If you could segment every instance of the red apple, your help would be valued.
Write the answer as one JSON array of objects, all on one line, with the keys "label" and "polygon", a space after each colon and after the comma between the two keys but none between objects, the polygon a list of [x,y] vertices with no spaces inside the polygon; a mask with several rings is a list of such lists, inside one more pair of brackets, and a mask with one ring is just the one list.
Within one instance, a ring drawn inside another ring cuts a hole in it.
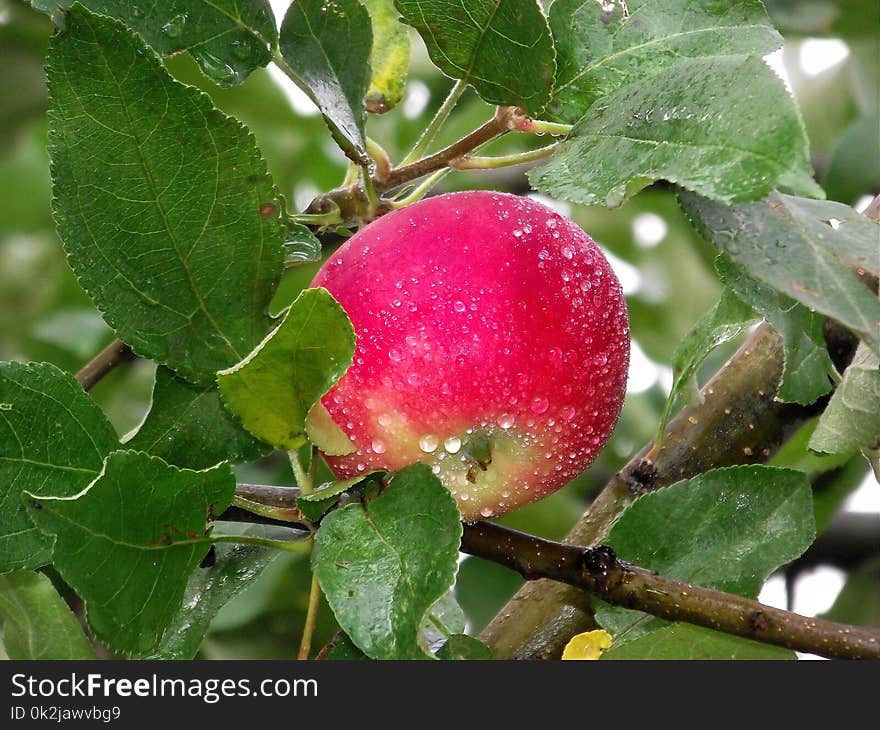
[{"label": "red apple", "polygon": [[496,515],[540,498],[564,485],[592,462],[611,434],[623,402],[629,357],[628,315],[618,280],[596,243],[571,221],[539,203],[513,195],[479,191],[433,197],[388,214],[358,232],[327,260],[312,284],[327,288],[349,314],[358,338],[353,366],[321,402],[357,448],[347,456],[325,457],[338,478],[348,478],[370,469],[396,470],[418,461],[429,463],[457,499],[464,520]]}]

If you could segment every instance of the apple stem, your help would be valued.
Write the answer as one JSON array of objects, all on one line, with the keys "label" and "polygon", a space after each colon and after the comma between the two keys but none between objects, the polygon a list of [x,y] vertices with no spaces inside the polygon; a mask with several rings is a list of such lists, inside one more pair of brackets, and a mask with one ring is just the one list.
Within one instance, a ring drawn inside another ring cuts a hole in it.
[{"label": "apple stem", "polygon": [[450,92],[411,150],[401,161],[402,166],[408,164],[418,159],[429,147],[455,107],[467,87],[466,81],[458,80],[453,86]]}]

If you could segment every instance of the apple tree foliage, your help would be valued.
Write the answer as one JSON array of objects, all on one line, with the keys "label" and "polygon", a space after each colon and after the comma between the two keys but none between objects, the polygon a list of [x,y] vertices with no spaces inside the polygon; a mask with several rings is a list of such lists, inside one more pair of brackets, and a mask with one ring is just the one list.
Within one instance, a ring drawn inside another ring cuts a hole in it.
[{"label": "apple tree foliage", "polygon": [[[272,621],[288,654],[300,633],[310,573],[316,575],[324,596],[317,628],[329,658],[487,658],[491,651],[474,637],[520,579],[470,557],[459,564],[460,521],[455,502],[426,466],[407,467],[383,486],[381,475],[334,483],[318,460],[306,465],[326,483],[300,505],[317,529],[310,547],[298,530],[224,520],[227,507],[260,508],[235,488],[252,477],[294,483],[282,454],[345,453],[345,436],[334,432],[318,402],[351,365],[355,336],[346,314],[325,290],[302,288],[347,230],[296,213],[313,195],[339,186],[340,159],[357,169],[377,155],[374,141],[404,152],[428,125],[417,100],[429,93],[434,110],[452,78],[462,101],[438,139],[449,144],[488,116],[493,105],[513,106],[563,132],[550,155],[522,177],[448,177],[448,187],[497,185],[556,198],[601,243],[642,272],[643,286],[629,297],[634,336],[647,356],[672,368],[672,390],[629,395],[617,435],[594,469],[567,489],[502,521],[550,537],[559,537],[583,508],[582,497],[654,434],[701,375],[752,325],[765,320],[784,338],[785,366],[776,399],[812,405],[836,389],[825,411],[769,465],[713,470],[637,500],[615,524],[606,541],[626,560],[699,584],[754,597],[769,574],[800,556],[816,538],[816,516],[832,513],[855,482],[834,481],[838,471],[862,474],[859,450],[877,460],[880,405],[880,302],[865,282],[880,264],[879,225],[850,207],[860,195],[877,191],[877,73],[866,3],[814,2],[809,15],[780,0],[654,0],[294,0],[279,24],[267,0],[132,3],[110,0],[12,2],[2,40],[10,49],[0,88],[11,101],[0,144],[0,374],[0,604],[5,652],[12,658],[84,658],[99,644],[121,655],[157,658],[272,655],[273,638],[253,627]],[[613,638],[607,658],[787,658],[791,652],[602,604],[595,616]],[[820,104],[803,82],[793,96],[763,58],[783,46],[783,36],[830,35],[847,39],[857,91]],[[70,372],[116,335],[141,358],[88,395]],[[827,322],[847,327],[860,341],[854,363],[839,375],[822,336]],[[294,80],[318,114],[295,114],[265,70],[270,63]],[[665,219],[666,237],[657,247],[635,245],[631,225],[646,216]],[[543,144],[531,135],[508,135],[493,148],[514,155]],[[66,262],[35,200],[49,201],[46,143],[51,174],[51,212]],[[83,625],[67,607],[75,594],[85,608]],[[877,591],[866,573],[850,590]],[[811,492],[811,480],[825,474],[825,493]]]}]

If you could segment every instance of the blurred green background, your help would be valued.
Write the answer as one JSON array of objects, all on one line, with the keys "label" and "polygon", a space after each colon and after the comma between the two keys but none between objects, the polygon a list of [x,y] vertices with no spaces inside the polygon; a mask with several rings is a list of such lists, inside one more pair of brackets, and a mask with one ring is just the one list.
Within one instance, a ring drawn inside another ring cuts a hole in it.
[{"label": "blurred green background", "polygon": [[[42,62],[52,25],[21,0],[0,0],[0,359],[49,361],[74,372],[113,337],[68,267],[50,215],[51,190],[46,149],[46,99]],[[718,297],[719,286],[712,269],[713,251],[691,231],[669,191],[655,187],[617,211],[562,206],[609,254],[627,293],[634,343],[630,386],[620,423],[609,446],[588,473],[547,499],[503,518],[505,523],[549,538],[560,538],[580,515],[594,492],[653,434],[671,381],[670,360],[677,342]],[[776,68],[785,72],[801,107],[811,141],[813,163],[831,198],[862,206],[880,187],[877,29],[869,23],[840,24],[834,3],[809,2],[810,14],[801,13],[804,4],[780,1],[768,4],[787,34],[785,51],[771,59]],[[242,85],[223,90],[207,81],[187,55],[167,62],[172,75],[209,93],[218,107],[243,121],[254,132],[278,187],[293,208],[303,209],[315,194],[339,185],[345,170],[344,161],[311,106],[267,70],[258,70]],[[308,598],[309,575],[305,557],[283,555],[217,617],[200,655],[205,658],[282,658],[295,656]],[[369,134],[398,159],[408,150],[453,83],[432,67],[416,35],[410,82],[405,100],[392,113],[369,119]],[[155,366],[141,360],[112,373],[91,392],[122,436],[137,426],[149,407]],[[467,557],[462,561],[456,592],[472,630],[480,630],[522,580],[500,567]],[[860,595],[880,595],[879,566],[868,566],[851,581],[835,608],[837,619],[880,622],[880,604],[859,619],[846,613],[866,610]],[[440,189],[495,188],[525,194],[529,192],[522,167],[489,173],[459,173],[446,177]],[[469,91],[438,141],[448,143],[481,124],[492,110]],[[824,486],[830,511],[864,481],[865,469],[855,460]],[[272,483],[293,483],[285,459],[270,458],[239,469],[242,479]],[[807,589],[820,593],[794,605],[803,612],[827,610],[846,577],[838,572]],[[287,270],[274,305],[281,310],[310,281],[318,265]],[[779,458],[818,474],[840,465],[805,456],[802,443]],[[314,644],[321,647],[337,629],[331,614],[323,605]],[[542,142],[514,134],[495,144],[493,151],[516,151]],[[732,350],[723,348],[707,361],[704,372],[713,372]],[[777,583],[762,597],[784,603],[784,589]],[[809,36],[843,35],[844,40]]]}]

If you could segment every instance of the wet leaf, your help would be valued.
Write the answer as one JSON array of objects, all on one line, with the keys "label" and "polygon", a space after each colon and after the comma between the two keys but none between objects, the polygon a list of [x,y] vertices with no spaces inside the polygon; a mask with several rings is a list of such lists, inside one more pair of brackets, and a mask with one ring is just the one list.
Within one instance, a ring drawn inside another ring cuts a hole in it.
[{"label": "wet leaf", "polygon": [[751,307],[738,298],[729,290],[725,289],[716,305],[706,314],[682,340],[678,345],[672,359],[673,377],[673,384],[659,425],[658,438],[663,434],[676,402],[692,384],[702,363],[717,347],[738,337],[757,320]]},{"label": "wet leaf", "polygon": [[706,58],[754,53],[764,55],[782,46],[782,39],[774,29],[760,0],[741,0],[735,3],[715,0],[667,0],[661,3],[651,0],[629,0],[625,3],[600,3],[593,0],[558,0],[551,5],[549,16],[557,50],[557,73],[550,110],[563,121],[573,122],[580,118],[593,102],[627,84],[662,71],[683,58]]},{"label": "wet leaf", "polygon": [[[354,331],[346,313],[325,289],[317,288],[304,290],[286,312],[282,320],[246,358],[233,367],[218,373],[219,388],[225,406],[238,417],[250,433],[266,442],[286,450],[297,448],[306,442],[307,417],[319,400],[343,375],[351,363],[355,345]],[[309,438],[320,448],[322,430],[310,429]],[[324,428],[329,429],[333,423],[328,416],[329,424],[323,423]]]},{"label": "wet leaf", "polygon": [[160,366],[157,370],[151,405],[146,417],[133,436],[125,441],[126,448],[149,453],[179,467],[203,469],[224,461],[237,463],[253,461],[270,451],[272,447],[252,437],[222,404],[217,387],[194,385],[176,376],[167,368]]},{"label": "wet leaf", "polygon": [[[755,597],[764,581],[771,572],[802,554],[815,538],[815,529],[810,485],[804,475],[796,471],[764,466],[737,466],[713,470],[641,497],[626,509],[609,533],[606,541],[622,559],[672,578],[748,597]],[[615,648],[669,625],[666,621],[638,612],[601,603],[596,612],[598,623],[612,634]]]},{"label": "wet leaf", "polygon": [[370,81],[370,56],[373,40],[369,14],[358,0],[296,0],[289,7],[280,31],[280,48],[285,61],[310,91],[325,118],[332,133],[344,150],[352,150],[353,155],[364,155],[364,100]]},{"label": "wet leaf", "polygon": [[810,195],[823,195],[813,180],[807,156],[807,142],[797,109],[783,84],[760,57],[726,56],[682,60],[655,76],[629,84],[593,104],[548,163],[531,171],[528,178],[537,190],[578,204],[618,206],[656,180],[667,180],[712,199],[728,203],[757,200],[781,184]]},{"label": "wet leaf", "polygon": [[54,565],[64,579],[85,602],[89,624],[96,636],[110,648],[128,654],[143,654],[156,648],[180,607],[190,575],[211,546],[205,530],[209,514],[220,514],[231,503],[235,488],[235,478],[226,464],[202,472],[178,469],[157,458],[138,452],[116,451],[106,459],[103,471],[83,492],[71,497],[43,497],[26,492],[26,502],[31,519],[44,534],[55,537]]},{"label": "wet leaf", "polygon": [[277,217],[261,217],[261,206],[277,196],[252,138],[239,123],[215,110],[204,94],[173,81],[140,38],[113,19],[93,14],[77,4],[66,15],[66,28],[53,37],[48,57],[48,76],[51,95],[50,136],[55,218],[72,268],[111,326],[137,352],[167,365],[189,380],[208,384],[217,370],[237,362],[262,339],[268,326],[267,308],[282,269],[283,250]]},{"label": "wet leaf", "polygon": [[418,464],[399,472],[386,491],[365,505],[351,504],[328,515],[317,533],[313,555],[313,567],[326,597],[340,625],[359,648],[373,659],[420,659],[428,656],[420,645],[420,629],[428,611],[449,589],[454,581],[461,535],[460,516],[454,499],[427,466]]},{"label": "wet leaf", "polygon": [[492,653],[491,648],[475,638],[464,634],[453,634],[436,653],[437,658],[443,660],[492,660]]},{"label": "wet leaf", "polygon": [[[160,659],[191,659],[195,657],[213,619],[226,604],[249,587],[282,552],[270,548],[241,544],[214,544],[215,558],[211,567],[197,567],[187,583],[182,604],[172,620],[159,647],[149,657]],[[237,534],[250,534],[247,529]]]},{"label": "wet leaf", "polygon": [[483,99],[491,104],[518,105],[531,114],[539,114],[548,102],[555,72],[555,51],[547,20],[537,0],[395,0],[395,4],[406,23],[415,27],[424,40],[432,61],[448,76],[470,83]]},{"label": "wet leaf", "polygon": [[617,647],[613,647],[603,656],[602,660],[796,660],[796,653],[790,650],[684,623],[674,623]]},{"label": "wet leaf", "polygon": [[319,239],[304,225],[295,223],[289,223],[284,226],[285,240],[285,266],[290,267],[320,261],[322,256],[322,245]]},{"label": "wet leaf", "polygon": [[848,206],[836,202],[811,200],[775,192],[760,202],[743,205],[725,206],[683,191],[679,196],[683,208],[699,232],[731,260],[742,267],[753,277],[814,310],[831,317],[856,332],[876,353],[880,353],[880,341],[877,333],[880,320],[880,301],[849,269],[858,268],[876,272],[878,266],[877,247],[880,225],[861,215]]},{"label": "wet leaf", "polygon": [[79,622],[45,574],[28,571],[15,571],[0,576],[0,615],[3,621],[2,643],[9,658],[15,660],[83,660],[96,658],[94,649],[84,634]]},{"label": "wet leaf", "polygon": [[[268,0],[163,0],[147,3],[124,0],[78,0],[93,13],[117,18],[135,31],[158,53],[166,56],[188,51],[199,64],[205,74],[223,86],[243,82],[253,70],[268,63],[277,38],[274,16]],[[66,14],[62,10],[70,7],[75,0],[30,0],[34,7],[50,14],[59,25],[64,25]]]},{"label": "wet leaf", "polygon": [[101,472],[104,456],[119,446],[116,433],[99,408],[82,389],[73,376],[48,363],[0,363],[0,572],[18,568],[36,568],[51,562],[53,539],[42,534],[32,523],[20,499],[24,490],[40,495],[66,496],[75,494],[89,484]]},{"label": "wet leaf", "polygon": [[834,454],[850,452],[861,448],[876,449],[880,446],[880,359],[864,344],[860,344],[852,362],[844,372],[842,380],[821,417],[809,443],[809,448],[815,451]]},{"label": "wet leaf", "polygon": [[362,0],[370,16],[373,32],[373,42],[370,64],[372,75],[366,97],[367,110],[374,113],[384,113],[394,108],[403,97],[407,81],[410,56],[410,43],[408,30],[400,21],[400,17],[394,6],[393,0]]},{"label": "wet leaf", "polygon": [[812,403],[832,389],[830,374],[834,372],[834,366],[826,347],[823,332],[824,318],[786,295],[751,276],[744,268],[724,257],[719,257],[716,266],[721,281],[739,297],[764,317],[783,338],[785,354],[784,370],[776,396],[779,400],[807,405]]}]

